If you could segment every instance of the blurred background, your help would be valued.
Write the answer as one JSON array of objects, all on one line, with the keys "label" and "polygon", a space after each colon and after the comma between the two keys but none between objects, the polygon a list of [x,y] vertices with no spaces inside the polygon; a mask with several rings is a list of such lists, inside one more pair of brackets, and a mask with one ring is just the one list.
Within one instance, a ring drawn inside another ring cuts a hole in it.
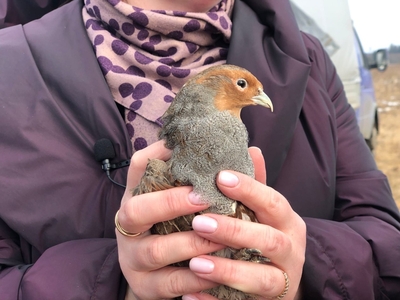
[{"label": "blurred background", "polygon": [[375,154],[375,158],[379,168],[388,176],[397,205],[400,207],[400,15],[400,1],[396,0],[382,0],[378,1],[370,0],[348,0],[352,20],[356,29],[365,52],[369,54],[378,49],[385,48],[388,52],[388,66],[385,71],[380,72],[375,69],[371,70],[378,108],[379,118],[379,132],[376,145]]},{"label": "blurred background", "polygon": [[400,208],[400,46],[400,0],[382,0],[378,1],[368,0],[290,0],[298,24],[301,30],[312,34],[318,38],[330,56],[344,85],[346,96],[356,112],[359,127],[367,144],[374,155],[377,165],[388,177],[397,206]]}]

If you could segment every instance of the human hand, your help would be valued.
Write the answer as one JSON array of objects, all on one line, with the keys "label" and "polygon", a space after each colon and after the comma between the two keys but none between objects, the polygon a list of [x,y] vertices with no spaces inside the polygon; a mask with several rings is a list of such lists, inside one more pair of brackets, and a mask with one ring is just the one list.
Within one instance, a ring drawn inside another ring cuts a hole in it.
[{"label": "human hand", "polygon": [[137,237],[126,237],[116,231],[118,245],[119,259],[121,269],[129,285],[126,299],[161,299],[172,298],[182,295],[196,292],[217,286],[219,284],[200,278],[187,268],[181,268],[170,266],[170,264],[186,260],[204,254],[213,252],[224,248],[225,246],[211,242],[197,235],[194,231],[174,233],[167,235],[151,235],[148,230],[156,223],[173,219],[179,216],[185,215],[204,210],[207,206],[199,202],[199,198],[191,194],[192,187],[179,187],[163,191],[139,195],[132,198],[132,190],[139,182],[144,172],[149,158],[156,158],[164,160],[169,160],[171,152],[164,147],[164,142],[160,141],[138,152],[133,155],[128,173],[127,186],[121,204],[118,216],[118,220],[122,228],[129,232],[145,232]]},{"label": "human hand", "polygon": [[[281,214],[289,210],[288,218],[294,214],[284,198],[274,191],[244,175],[232,172],[238,176],[239,184],[234,187],[220,185],[221,190],[226,191],[228,196],[242,201],[246,205],[257,212],[257,217],[262,224],[264,220],[267,225],[283,227],[282,232],[265,225],[252,223],[216,215],[209,215],[219,224],[215,233],[205,233],[198,216],[194,224],[194,232],[175,233],[167,236],[152,236],[147,233],[135,238],[128,238],[117,233],[121,268],[131,288],[126,299],[158,299],[171,298],[184,294],[201,299],[212,299],[208,294],[196,294],[195,292],[223,284],[248,292],[268,296],[275,296],[281,293],[285,284],[281,269],[287,273],[290,279],[290,289],[286,299],[293,299],[299,283],[304,259],[305,237],[305,227],[299,216],[293,216],[298,222],[289,222],[297,225],[299,232],[294,234],[292,226],[281,224],[277,218],[268,216],[275,210]],[[128,186],[122,202],[119,220],[123,228],[132,232],[140,232],[148,229],[155,223],[206,209],[204,205],[189,203],[191,187],[176,188],[166,191],[131,197],[130,191],[139,182],[149,158],[169,159],[170,152],[158,143],[134,154],[128,176]],[[203,255],[226,247],[220,244],[228,245],[237,248],[258,248],[275,263],[273,265],[259,265],[250,263],[226,260]],[[264,161],[259,150],[249,149],[256,168],[256,179],[262,182],[266,181]],[[206,274],[199,271],[200,259],[209,259],[214,265],[213,272]],[[189,269],[167,266],[172,263],[188,259],[195,256],[191,263],[192,273]],[[263,207],[261,200],[271,203],[273,211],[264,215],[264,211],[268,211],[268,206]],[[274,205],[275,196],[283,204],[281,209]],[[266,196],[261,199],[253,199],[263,194],[272,195],[272,199]],[[254,275],[249,283],[249,277],[241,275],[249,272]],[[175,246],[180,244],[187,245],[184,249]],[[222,172],[219,179],[223,179],[227,173]],[[201,236],[209,236],[214,243]],[[242,238],[245,232],[249,232],[249,236]],[[286,237],[295,234],[293,242],[291,237]],[[304,238],[303,247],[300,239]],[[229,276],[224,272],[229,269]],[[254,201],[252,205],[246,202]],[[230,226],[235,226],[233,232]],[[232,197],[229,193],[237,195]],[[260,240],[260,236],[266,237]]]},{"label": "human hand", "polygon": [[[294,212],[285,198],[275,190],[265,185],[266,177],[263,158],[261,152],[255,148],[250,148],[249,150],[256,168],[256,181],[240,173],[229,171],[222,171],[217,178],[217,184],[221,191],[230,198],[240,201],[255,212],[259,223],[254,223],[219,215],[211,214],[196,216],[193,222],[194,231],[200,236],[215,243],[223,244],[236,249],[245,248],[255,248],[261,250],[262,254],[271,259],[271,264],[265,265],[233,260],[207,255],[202,255],[192,259],[190,263],[190,268],[199,278],[219,283],[252,294],[260,295],[260,298],[272,298],[280,295],[285,288],[285,279],[283,272],[287,274],[290,284],[285,299],[294,299],[299,296],[299,285],[305,258],[306,236],[306,227],[304,221]],[[202,292],[197,294],[186,295],[183,299],[216,299]]]}]

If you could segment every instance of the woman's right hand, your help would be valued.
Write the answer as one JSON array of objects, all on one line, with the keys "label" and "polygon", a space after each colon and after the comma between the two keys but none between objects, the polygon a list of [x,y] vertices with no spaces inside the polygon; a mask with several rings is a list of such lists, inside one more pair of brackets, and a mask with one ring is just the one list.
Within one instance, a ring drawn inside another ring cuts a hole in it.
[{"label": "woman's right hand", "polygon": [[189,268],[181,268],[169,266],[173,263],[183,261],[204,254],[210,253],[224,248],[225,246],[214,243],[199,236],[193,231],[175,233],[167,235],[151,235],[149,229],[156,223],[173,219],[179,216],[191,214],[206,209],[207,205],[200,203],[198,197],[192,193],[192,188],[187,186],[173,188],[168,190],[139,195],[132,198],[132,190],[139,182],[144,173],[149,158],[155,158],[166,160],[170,159],[171,151],[165,148],[163,140],[135,153],[132,158],[128,173],[127,186],[121,204],[118,216],[118,220],[122,228],[129,232],[145,232],[137,237],[126,237],[116,230],[120,266],[129,286],[125,299],[165,299],[193,293],[214,287],[219,284],[197,277]]}]

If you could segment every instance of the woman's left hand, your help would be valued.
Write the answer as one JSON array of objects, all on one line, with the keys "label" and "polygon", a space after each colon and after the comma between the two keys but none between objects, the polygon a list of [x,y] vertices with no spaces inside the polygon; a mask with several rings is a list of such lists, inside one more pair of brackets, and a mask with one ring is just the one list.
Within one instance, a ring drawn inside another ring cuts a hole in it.
[{"label": "woman's left hand", "polygon": [[[232,287],[247,293],[258,295],[262,298],[273,298],[281,295],[287,283],[285,272],[289,281],[289,287],[284,300],[296,299],[299,295],[299,286],[305,258],[306,236],[306,225],[300,216],[294,212],[286,198],[273,189],[265,185],[266,177],[263,156],[258,148],[250,148],[249,150],[256,168],[256,180],[240,173],[229,171],[222,171],[217,178],[217,184],[221,191],[230,198],[240,201],[255,212],[259,223],[254,223],[221,215],[209,214],[197,216],[193,222],[193,226],[198,235],[218,244],[223,244],[236,249],[245,248],[254,248],[260,250],[264,256],[271,260],[271,264],[257,264],[249,262],[233,260],[212,256],[204,255],[191,259],[190,268],[198,277]],[[209,295],[200,293],[191,295],[185,295],[184,299],[215,299]]]}]

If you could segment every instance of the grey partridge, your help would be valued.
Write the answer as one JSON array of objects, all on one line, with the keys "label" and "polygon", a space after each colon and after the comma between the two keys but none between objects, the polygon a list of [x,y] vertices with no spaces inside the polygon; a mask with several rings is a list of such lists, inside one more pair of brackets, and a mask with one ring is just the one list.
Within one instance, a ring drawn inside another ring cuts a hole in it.
[{"label": "grey partridge", "polygon": [[[155,159],[149,160],[145,173],[137,187],[133,190],[133,195],[137,195],[184,185],[193,185],[193,191],[200,196],[202,200],[210,205],[208,209],[200,213],[214,213],[257,222],[254,212],[242,204],[227,197],[221,193],[216,184],[216,176],[222,170],[234,170],[254,177],[254,167],[248,152],[248,133],[240,118],[241,109],[250,105],[261,105],[273,110],[272,102],[263,90],[263,86],[255,76],[245,69],[231,65],[222,65],[207,69],[191,79],[180,89],[171,105],[162,117],[163,125],[159,135],[160,139],[165,140],[166,147],[172,150],[172,158],[166,162]],[[151,230],[153,234],[169,234],[175,232],[192,230],[191,222],[196,215],[189,215],[155,224]],[[227,248],[211,254],[233,259],[250,261],[258,263],[265,263],[269,262],[268,258],[262,256],[261,252],[256,249],[237,249]],[[205,291],[219,299],[252,299],[253,296],[226,286],[221,286]],[[188,266],[188,261],[175,264],[177,266]]]}]

